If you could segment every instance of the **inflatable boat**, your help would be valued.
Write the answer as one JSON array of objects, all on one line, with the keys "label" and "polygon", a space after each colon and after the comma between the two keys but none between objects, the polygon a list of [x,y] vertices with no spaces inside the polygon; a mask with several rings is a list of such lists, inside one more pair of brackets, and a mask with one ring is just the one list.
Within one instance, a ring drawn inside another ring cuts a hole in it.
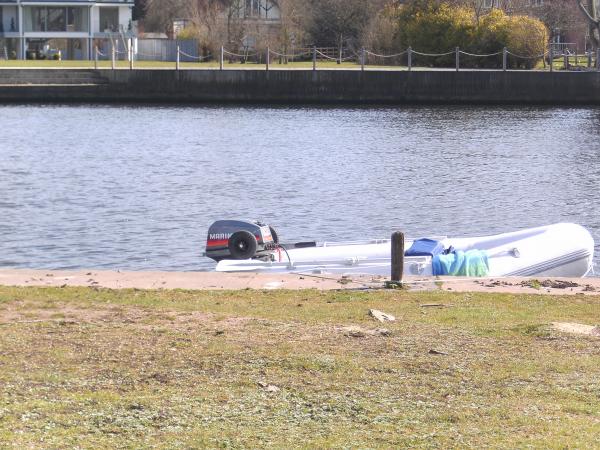
[{"label": "inflatable boat", "polygon": [[[583,277],[591,271],[594,248],[593,238],[584,227],[569,222],[550,225],[495,235],[478,237],[431,237],[405,240],[404,274],[416,276],[441,276],[445,275],[486,277],[523,276]],[[226,220],[215,222],[209,230],[205,255],[217,261],[216,272],[310,273],[365,274],[389,276],[391,268],[391,243],[389,239],[374,240],[366,242],[332,243],[303,242],[292,244],[280,244],[275,229],[259,222]]]}]

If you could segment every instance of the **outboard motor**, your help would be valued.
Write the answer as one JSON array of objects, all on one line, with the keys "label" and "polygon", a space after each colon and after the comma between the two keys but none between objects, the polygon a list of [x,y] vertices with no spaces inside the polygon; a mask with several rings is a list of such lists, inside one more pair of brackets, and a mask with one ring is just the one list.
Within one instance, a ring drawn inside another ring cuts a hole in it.
[{"label": "outboard motor", "polygon": [[233,220],[220,220],[215,222],[209,227],[206,248],[206,256],[218,262],[224,259],[249,259],[254,258],[269,257],[272,250],[276,249],[278,245],[278,238],[274,229],[267,225],[257,221]]}]

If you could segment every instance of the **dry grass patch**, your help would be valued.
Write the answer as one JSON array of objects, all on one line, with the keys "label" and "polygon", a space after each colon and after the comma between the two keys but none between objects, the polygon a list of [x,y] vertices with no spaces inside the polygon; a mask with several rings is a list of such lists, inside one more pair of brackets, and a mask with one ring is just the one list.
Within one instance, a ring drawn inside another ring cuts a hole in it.
[{"label": "dry grass patch", "polygon": [[[147,447],[378,447],[405,446],[430,447],[593,447],[600,432],[600,338],[562,334],[551,327],[550,322],[565,321],[596,325],[599,297],[561,297],[484,294],[381,292],[243,291],[234,292],[113,290],[92,288],[0,288],[0,441],[16,447]],[[385,323],[388,334],[376,331],[383,326],[367,315],[371,307],[393,314],[397,321]],[[452,304],[450,308],[421,308],[421,304]],[[348,333],[349,328],[364,330],[357,334]]]}]

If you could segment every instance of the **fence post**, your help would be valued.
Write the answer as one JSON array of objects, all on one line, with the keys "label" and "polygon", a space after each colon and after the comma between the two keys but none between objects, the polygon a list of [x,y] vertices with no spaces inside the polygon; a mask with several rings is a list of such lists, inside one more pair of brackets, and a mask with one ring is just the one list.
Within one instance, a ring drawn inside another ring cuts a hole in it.
[{"label": "fence post", "polygon": [[393,232],[391,239],[391,283],[401,283],[403,278],[404,258],[404,233],[400,232]]},{"label": "fence post", "polygon": [[179,71],[180,69],[180,49],[179,45],[177,45],[176,50],[177,51],[176,58],[176,70]]},{"label": "fence post", "polygon": [[96,45],[94,48],[94,65],[96,71],[98,68],[98,48]]},{"label": "fence post", "polygon": [[313,46],[313,71],[316,71],[317,59],[317,51],[316,46],[317,45]]},{"label": "fence post", "polygon": [[115,70],[115,51],[114,44],[112,44],[111,47],[111,66],[112,70]]},{"label": "fence post", "polygon": [[459,47],[456,47],[455,51],[456,57],[456,69],[457,73],[459,71],[460,61],[460,52]]},{"label": "fence post", "polygon": [[587,57],[587,67],[590,68],[591,68],[592,60],[592,53],[593,52],[589,51],[587,53],[586,51]]},{"label": "fence post", "polygon": [[128,50],[129,62],[129,66],[130,70],[133,70],[133,51],[132,38],[129,38],[128,41]]},{"label": "fence post", "polygon": [[220,70],[223,70],[223,68],[224,60],[223,62],[224,56],[224,48],[225,47],[221,46],[220,51]]},{"label": "fence post", "polygon": [[569,70],[569,57],[567,53],[563,54],[563,60],[564,70]]},{"label": "fence post", "polygon": [[411,71],[412,69],[412,47],[409,46],[407,52],[407,59],[408,71]]},{"label": "fence post", "polygon": [[339,58],[337,64],[340,65],[341,65],[342,61],[342,46],[340,46],[339,51]]},{"label": "fence post", "polygon": [[269,71],[270,59],[270,49],[271,48],[267,47],[266,54],[266,71]]},{"label": "fence post", "polygon": [[361,52],[361,70],[364,71],[365,69],[366,51],[364,47],[362,47]]},{"label": "fence post", "polygon": [[549,52],[550,72],[553,72],[553,67],[554,53],[552,44],[551,42]]},{"label": "fence post", "polygon": [[507,69],[507,49],[505,46],[503,49],[503,63],[502,61],[503,67],[503,71],[506,71]]}]

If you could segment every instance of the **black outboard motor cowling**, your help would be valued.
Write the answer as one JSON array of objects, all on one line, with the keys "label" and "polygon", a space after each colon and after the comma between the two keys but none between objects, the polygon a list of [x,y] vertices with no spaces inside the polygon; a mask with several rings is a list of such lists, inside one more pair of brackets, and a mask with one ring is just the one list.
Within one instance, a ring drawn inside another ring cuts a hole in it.
[{"label": "black outboard motor cowling", "polygon": [[270,255],[271,251],[277,248],[278,240],[275,230],[269,226],[257,221],[235,220],[220,220],[215,222],[209,227],[206,248],[206,256],[211,258],[217,262],[224,259],[247,259],[265,257]]}]

